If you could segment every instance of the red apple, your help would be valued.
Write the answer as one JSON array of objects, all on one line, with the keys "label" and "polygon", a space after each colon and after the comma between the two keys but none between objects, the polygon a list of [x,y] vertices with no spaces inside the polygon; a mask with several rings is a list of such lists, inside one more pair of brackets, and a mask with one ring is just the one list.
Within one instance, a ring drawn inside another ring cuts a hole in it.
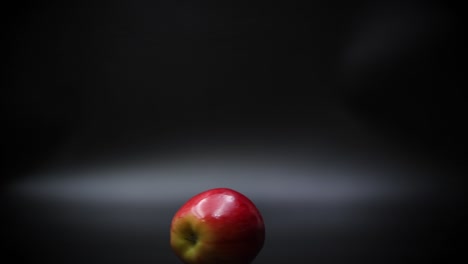
[{"label": "red apple", "polygon": [[247,264],[252,262],[263,246],[265,235],[264,223],[260,213],[252,201],[239,192],[225,188],[216,188],[201,193],[188,200],[175,215],[171,223],[170,244],[177,256],[186,264]]}]

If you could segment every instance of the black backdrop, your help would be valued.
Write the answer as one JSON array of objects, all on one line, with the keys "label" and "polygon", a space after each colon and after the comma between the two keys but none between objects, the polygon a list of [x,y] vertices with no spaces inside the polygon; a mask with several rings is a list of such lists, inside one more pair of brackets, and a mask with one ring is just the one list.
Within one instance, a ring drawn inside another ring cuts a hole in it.
[{"label": "black backdrop", "polygon": [[448,2],[402,1],[354,1],[274,2],[105,1],[97,3],[27,3],[2,10],[4,49],[2,88],[3,157],[2,174],[5,213],[6,253],[11,264],[35,261],[53,263],[178,263],[167,245],[169,219],[185,199],[205,189],[221,185],[234,188],[249,195],[264,213],[268,229],[265,249],[257,259],[258,263],[297,261],[316,263],[364,262],[369,263],[406,263],[448,258],[461,250],[455,240],[459,231],[463,172],[464,120],[458,59],[461,55],[457,42],[461,34],[458,24],[457,8]]}]

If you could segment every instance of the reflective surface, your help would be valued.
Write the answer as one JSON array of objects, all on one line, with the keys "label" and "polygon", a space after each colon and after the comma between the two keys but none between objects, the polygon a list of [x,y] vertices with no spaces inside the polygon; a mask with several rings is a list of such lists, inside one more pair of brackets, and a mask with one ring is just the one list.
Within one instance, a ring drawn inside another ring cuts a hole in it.
[{"label": "reflective surface", "polygon": [[220,218],[225,215],[229,215],[232,210],[236,208],[234,202],[235,204],[235,199],[233,196],[220,194],[215,196],[216,197],[205,198],[199,201],[198,203],[191,211],[195,216],[202,219],[205,218],[216,218],[214,219]]},{"label": "reflective surface", "polygon": [[[359,169],[354,165],[354,169],[334,170],[324,170],[324,166],[299,165],[296,159],[271,162],[249,160],[248,165],[238,158],[226,156],[222,166],[216,166],[216,159],[198,156],[190,159],[179,157],[178,162],[164,162],[159,166],[150,165],[120,166],[63,173],[53,172],[32,178],[10,185],[2,202],[8,212],[7,216],[10,251],[16,255],[17,263],[33,258],[54,263],[78,263],[100,261],[120,263],[149,262],[179,263],[169,247],[169,225],[176,211],[192,196],[202,190],[220,186],[227,186],[241,191],[253,200],[263,215],[267,231],[265,245],[254,263],[280,263],[284,261],[308,261],[312,259],[317,263],[339,263],[346,260],[350,263],[373,263],[376,259],[381,263],[409,263],[421,258],[433,258],[445,252],[447,243],[437,234],[452,234],[456,225],[452,220],[459,212],[460,200],[456,191],[439,184],[436,177],[427,178],[429,174],[410,172],[403,167],[387,166],[384,173],[379,170]],[[204,217],[207,207],[201,206],[198,213]],[[216,210],[207,210],[216,217]]]},{"label": "reflective surface", "polygon": [[252,202],[242,194],[234,190],[226,188],[216,188],[204,191],[188,200],[174,216],[171,225],[171,247],[178,256],[187,263],[204,263],[209,264],[228,263],[249,264],[258,254],[263,247],[265,235],[264,224],[260,213]]}]

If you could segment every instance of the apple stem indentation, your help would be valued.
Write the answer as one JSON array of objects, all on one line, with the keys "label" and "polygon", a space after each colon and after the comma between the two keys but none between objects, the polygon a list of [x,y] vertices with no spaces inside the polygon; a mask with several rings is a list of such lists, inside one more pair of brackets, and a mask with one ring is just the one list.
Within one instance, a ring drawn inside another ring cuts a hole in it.
[{"label": "apple stem indentation", "polygon": [[196,244],[198,239],[197,234],[196,236],[195,232],[191,231],[187,237],[186,238],[187,240],[193,244]]}]

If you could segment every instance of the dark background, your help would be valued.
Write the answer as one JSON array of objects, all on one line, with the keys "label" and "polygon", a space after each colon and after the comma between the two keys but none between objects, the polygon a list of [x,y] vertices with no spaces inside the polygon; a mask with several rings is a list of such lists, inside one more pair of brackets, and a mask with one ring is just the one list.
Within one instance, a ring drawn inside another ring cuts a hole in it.
[{"label": "dark background", "polygon": [[193,195],[206,189],[222,186],[234,188],[252,198],[264,215],[267,228],[267,244],[255,263],[289,262],[334,263],[391,263],[442,262],[462,252],[457,240],[463,231],[461,217],[463,189],[465,136],[459,42],[462,32],[458,24],[457,7],[448,2],[408,1],[317,1],[308,2],[169,1],[155,1],[23,3],[2,10],[4,50],[2,88],[2,194],[4,251],[9,263],[179,263],[167,244],[171,217],[182,203]]}]

